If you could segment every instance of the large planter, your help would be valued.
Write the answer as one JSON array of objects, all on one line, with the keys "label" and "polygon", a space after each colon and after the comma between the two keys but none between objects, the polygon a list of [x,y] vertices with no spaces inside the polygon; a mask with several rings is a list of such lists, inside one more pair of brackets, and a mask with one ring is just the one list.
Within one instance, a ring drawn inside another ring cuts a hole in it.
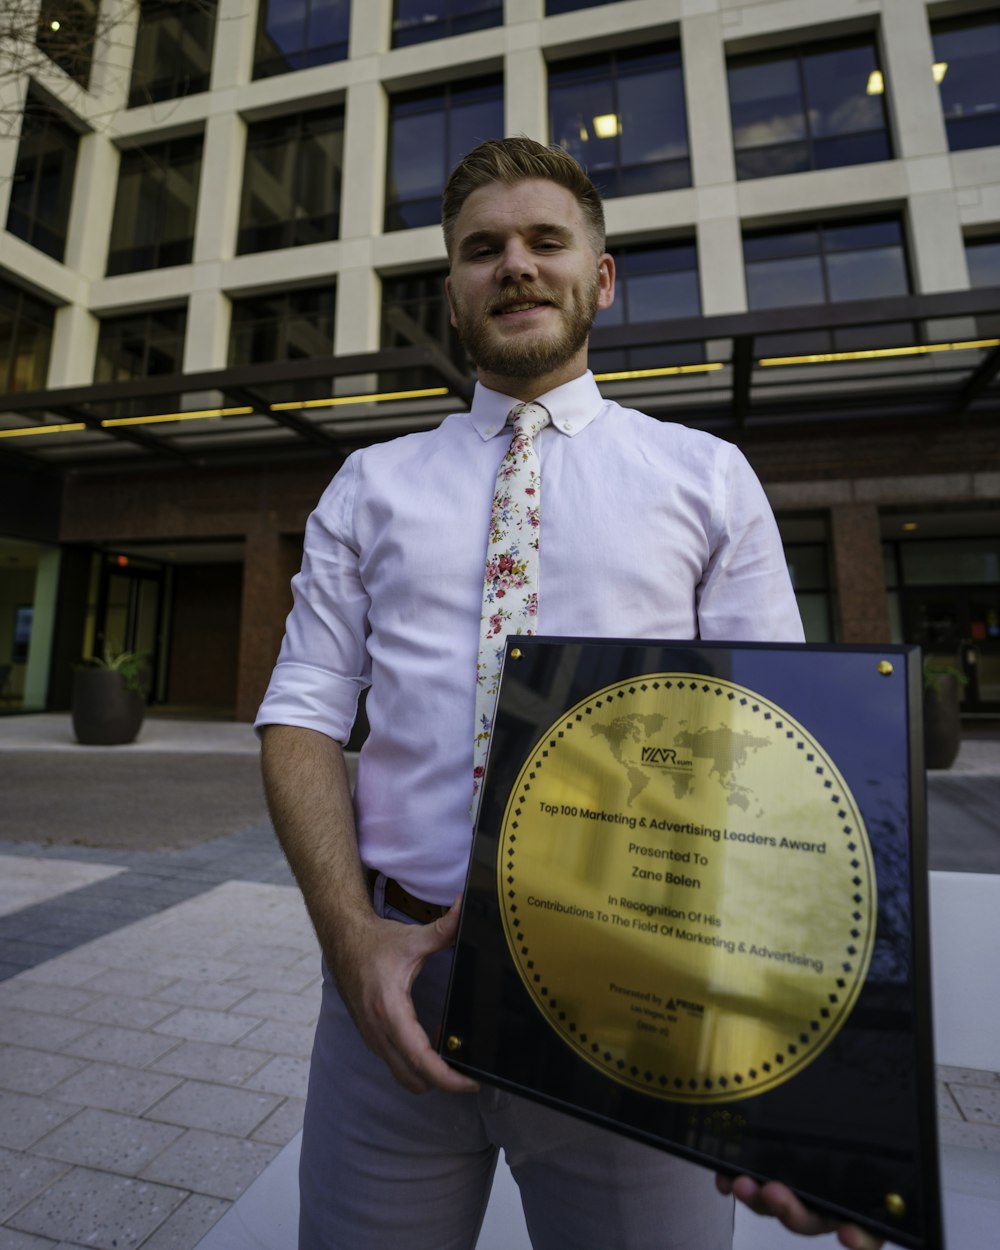
[{"label": "large planter", "polygon": [[923,701],[925,764],[928,769],[947,769],[954,763],[960,747],[961,737],[960,704],[960,686],[955,674],[945,673],[936,676],[933,683],[925,685]]},{"label": "large planter", "polygon": [[118,745],[131,743],[135,740],[143,721],[145,705],[142,695],[128,688],[120,672],[108,669],[80,667],[74,671],[72,706],[73,729],[79,743],[86,745]]}]

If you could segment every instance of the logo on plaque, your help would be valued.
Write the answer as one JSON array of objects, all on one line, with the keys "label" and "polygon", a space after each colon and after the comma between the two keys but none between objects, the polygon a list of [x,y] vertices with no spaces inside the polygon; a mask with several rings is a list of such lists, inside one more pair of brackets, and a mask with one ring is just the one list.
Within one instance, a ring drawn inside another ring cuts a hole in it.
[{"label": "logo on plaque", "polygon": [[586,697],[549,728],[525,763],[507,801],[498,848],[498,894],[505,936],[520,977],[546,1021],[579,1056],[621,1084],[673,1102],[730,1102],[778,1086],[815,1060],[846,1022],[866,978],[875,933],[876,881],[869,839],[857,805],[835,764],[804,727],[775,704],[734,682],[686,673],[655,673],[606,687]]}]

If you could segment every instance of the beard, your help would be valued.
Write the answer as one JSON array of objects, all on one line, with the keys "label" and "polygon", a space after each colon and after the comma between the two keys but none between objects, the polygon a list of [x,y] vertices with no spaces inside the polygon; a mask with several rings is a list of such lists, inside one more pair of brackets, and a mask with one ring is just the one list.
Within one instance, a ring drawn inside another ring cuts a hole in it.
[{"label": "beard", "polygon": [[[578,299],[574,293],[568,308],[555,294],[544,289],[511,284],[501,289],[481,315],[475,315],[460,304],[455,305],[456,327],[461,342],[477,367],[486,372],[513,378],[526,379],[542,376],[559,368],[573,357],[586,343],[597,311],[600,289],[600,278],[596,274]],[[561,319],[560,328],[548,335],[515,335],[508,339],[497,336],[493,322],[496,311],[509,303],[544,302],[558,309]]]}]

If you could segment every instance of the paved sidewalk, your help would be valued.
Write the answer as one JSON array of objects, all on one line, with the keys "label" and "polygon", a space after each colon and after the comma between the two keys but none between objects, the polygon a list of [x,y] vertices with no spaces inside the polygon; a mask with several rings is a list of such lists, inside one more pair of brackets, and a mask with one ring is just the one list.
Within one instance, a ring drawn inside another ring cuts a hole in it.
[{"label": "paved sidewalk", "polygon": [[[135,837],[141,849],[74,844],[74,825],[50,829],[50,844],[0,839],[0,1250],[215,1250],[232,1244],[235,1250],[288,1250],[293,1243],[284,1232],[274,1234],[256,1212],[280,1209],[284,1230],[294,1215],[292,1171],[318,994],[318,951],[300,899],[266,821],[191,845],[156,846],[162,813],[152,810]],[[942,1068],[938,1087],[946,1177],[955,1192],[978,1195],[1000,1176],[1000,1074],[980,1068]],[[246,726],[149,720],[132,757],[146,759],[148,772],[173,777],[174,805],[185,809],[184,755],[211,758],[220,784],[231,763],[236,777],[257,747]],[[97,770],[122,748],[78,748],[64,735],[66,718],[0,718],[0,774],[9,779],[32,756],[46,764],[53,791],[63,785],[65,751],[84,752]],[[488,1223],[479,1250],[513,1250],[522,1243],[505,1213]],[[963,758],[966,774],[1000,772],[996,742]],[[234,1244],[223,1236],[233,1228],[255,1230]],[[73,803],[64,803],[57,820],[72,822]],[[983,1206],[994,1229],[1000,1203]],[[950,1250],[981,1250],[969,1240]]]}]

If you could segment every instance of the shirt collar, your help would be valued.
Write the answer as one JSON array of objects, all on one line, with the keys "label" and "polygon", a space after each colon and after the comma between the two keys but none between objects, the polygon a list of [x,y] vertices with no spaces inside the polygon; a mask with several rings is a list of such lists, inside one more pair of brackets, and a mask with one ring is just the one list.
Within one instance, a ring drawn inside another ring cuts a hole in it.
[{"label": "shirt collar", "polygon": [[[587,371],[579,377],[536,397],[535,401],[543,405],[549,411],[554,428],[572,437],[590,424],[603,408],[605,402],[591,372]],[[471,423],[484,441],[502,433],[510,409],[522,401],[489,389],[477,382],[470,414]]]}]

